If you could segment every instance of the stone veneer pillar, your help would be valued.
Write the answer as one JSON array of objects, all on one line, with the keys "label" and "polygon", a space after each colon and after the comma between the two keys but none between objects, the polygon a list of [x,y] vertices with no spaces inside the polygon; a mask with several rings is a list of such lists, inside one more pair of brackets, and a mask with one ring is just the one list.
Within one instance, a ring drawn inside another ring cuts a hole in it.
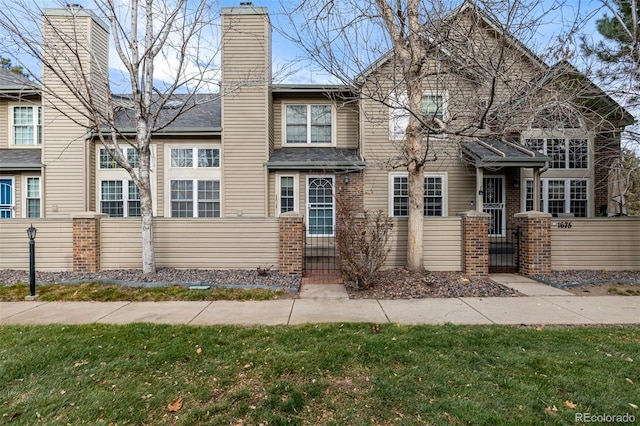
[{"label": "stone veneer pillar", "polygon": [[295,212],[288,212],[281,215],[279,221],[279,272],[285,274],[298,276],[302,276],[303,270],[303,250],[304,224],[303,215]]},{"label": "stone veneer pillar", "polygon": [[100,269],[100,221],[102,217],[106,217],[108,215],[94,212],[86,212],[78,214],[72,216],[73,230],[73,272],[98,272]]},{"label": "stone veneer pillar", "polygon": [[489,224],[489,214],[473,210],[458,214],[462,216],[463,236],[463,263],[464,273],[469,276],[475,276],[488,275],[489,265],[489,238],[488,234]]},{"label": "stone veneer pillar", "polygon": [[547,213],[532,211],[515,214],[517,227],[520,227],[520,234],[518,264],[520,273],[526,275],[533,275],[551,272],[551,215]]}]

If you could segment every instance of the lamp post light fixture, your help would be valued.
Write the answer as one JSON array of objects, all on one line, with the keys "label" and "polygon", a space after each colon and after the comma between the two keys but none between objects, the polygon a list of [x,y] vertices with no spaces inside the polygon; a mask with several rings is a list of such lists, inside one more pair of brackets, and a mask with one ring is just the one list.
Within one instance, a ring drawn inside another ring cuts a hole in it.
[{"label": "lamp post light fixture", "polygon": [[38,296],[36,295],[35,284],[35,241],[37,230],[32,224],[26,231],[29,239],[29,273],[30,295],[24,298],[26,300],[37,300]]}]

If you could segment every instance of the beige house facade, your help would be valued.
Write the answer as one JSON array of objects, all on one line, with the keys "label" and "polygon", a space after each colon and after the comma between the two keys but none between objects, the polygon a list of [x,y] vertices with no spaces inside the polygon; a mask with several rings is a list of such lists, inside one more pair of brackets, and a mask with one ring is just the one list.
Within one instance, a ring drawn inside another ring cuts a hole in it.
[{"label": "beige house facade", "polygon": [[[220,94],[211,94],[152,139],[152,183],[154,216],[173,220],[175,228],[198,219],[276,218],[295,211],[304,217],[305,239],[318,238],[333,246],[340,202],[355,211],[384,210],[395,223],[388,266],[403,266],[405,259],[408,206],[407,173],[391,160],[400,156],[407,115],[402,103],[402,86],[392,84],[396,70],[392,56],[384,57],[357,79],[357,86],[274,84],[272,80],[271,27],[267,8],[246,5],[222,9],[222,80]],[[451,70],[426,82],[422,113],[442,128],[424,133],[430,157],[425,170],[425,268],[462,271],[460,213],[473,211],[489,214],[489,237],[507,239],[517,213],[533,210],[546,212],[557,218],[593,218],[601,214],[609,199],[606,182],[610,163],[620,151],[620,134],[634,118],[568,64],[547,65],[515,40],[509,44],[511,78],[525,83],[535,94],[516,99],[506,85],[498,87],[493,103],[511,110],[510,120],[495,120],[472,131],[464,131],[487,102],[487,92],[468,75],[434,53],[430,67]],[[80,212],[95,212],[124,220],[140,216],[139,192],[126,172],[120,169],[77,117],[23,77],[0,73],[0,219],[68,218]],[[78,24],[89,45],[88,65],[95,67],[97,77],[108,64],[108,27],[89,10],[48,9],[46,22],[57,27]],[[456,11],[459,23],[472,27],[474,36],[495,43],[501,38],[494,24],[471,7]],[[127,95],[113,95],[123,106],[118,115],[123,135],[134,136],[135,128],[126,108]],[[385,105],[376,98],[381,86],[392,100]],[[135,163],[136,149],[128,145],[122,154]],[[570,90],[589,91],[590,96],[578,96]],[[254,243],[260,245],[260,231],[256,227]],[[195,102],[177,97],[175,102]],[[570,86],[565,79],[580,83]]]}]

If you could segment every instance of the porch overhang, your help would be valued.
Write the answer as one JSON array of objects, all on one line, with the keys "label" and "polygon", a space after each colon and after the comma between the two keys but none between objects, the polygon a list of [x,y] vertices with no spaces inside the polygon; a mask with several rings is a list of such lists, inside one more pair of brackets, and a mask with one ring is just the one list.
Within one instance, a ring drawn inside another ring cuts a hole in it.
[{"label": "porch overhang", "polygon": [[0,171],[37,171],[41,170],[43,166],[41,160],[41,148],[28,148],[20,149],[21,148],[11,149],[0,149]]},{"label": "porch overhang", "polygon": [[541,153],[507,141],[487,138],[475,139],[477,140],[467,141],[462,143],[462,153],[478,168],[524,167],[529,168],[543,168],[550,159],[549,157]]},{"label": "porch overhang", "polygon": [[356,171],[364,169],[366,165],[365,161],[359,155],[358,150],[354,149],[327,147],[300,148],[287,147],[274,150],[269,159],[265,164],[269,170],[329,170]]}]

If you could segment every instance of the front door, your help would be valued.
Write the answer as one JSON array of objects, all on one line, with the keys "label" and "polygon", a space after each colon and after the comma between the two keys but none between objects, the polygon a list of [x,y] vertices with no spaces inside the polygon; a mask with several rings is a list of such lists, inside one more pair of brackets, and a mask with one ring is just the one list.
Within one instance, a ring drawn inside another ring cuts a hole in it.
[{"label": "front door", "polygon": [[334,237],[335,214],[333,190],[334,184],[334,176],[307,176],[307,236],[315,236]]},{"label": "front door", "polygon": [[2,178],[0,181],[0,218],[12,218],[13,216],[14,199],[13,186],[13,178]]},{"label": "front door", "polygon": [[483,179],[483,211],[489,214],[489,236],[504,236],[506,224],[505,217],[505,199],[504,176],[485,176]]}]

